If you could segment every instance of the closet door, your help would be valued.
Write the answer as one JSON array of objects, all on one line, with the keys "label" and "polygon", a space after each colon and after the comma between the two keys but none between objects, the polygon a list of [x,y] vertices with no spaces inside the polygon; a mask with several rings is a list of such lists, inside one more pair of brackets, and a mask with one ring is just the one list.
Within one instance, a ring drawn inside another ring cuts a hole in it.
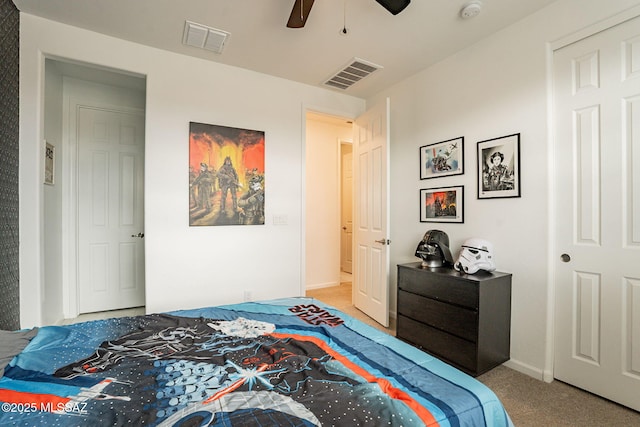
[{"label": "closet door", "polygon": [[84,313],[145,306],[144,250],[143,172],[144,164],[144,115],[82,105],[78,110],[77,128],[79,153],[78,172],[78,269],[79,312]]},{"label": "closet door", "polygon": [[554,54],[554,75],[556,207],[556,256],[555,351],[554,374],[556,378],[640,411],[640,18],[637,17],[557,50]]}]

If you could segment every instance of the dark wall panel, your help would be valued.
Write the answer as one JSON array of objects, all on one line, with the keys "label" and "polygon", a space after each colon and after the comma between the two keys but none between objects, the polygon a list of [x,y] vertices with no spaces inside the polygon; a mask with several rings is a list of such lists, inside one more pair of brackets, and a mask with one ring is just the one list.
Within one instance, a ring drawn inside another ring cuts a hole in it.
[{"label": "dark wall panel", "polygon": [[0,59],[0,128],[0,329],[10,330],[20,328],[19,293],[19,144],[19,12],[11,0],[0,0]]}]

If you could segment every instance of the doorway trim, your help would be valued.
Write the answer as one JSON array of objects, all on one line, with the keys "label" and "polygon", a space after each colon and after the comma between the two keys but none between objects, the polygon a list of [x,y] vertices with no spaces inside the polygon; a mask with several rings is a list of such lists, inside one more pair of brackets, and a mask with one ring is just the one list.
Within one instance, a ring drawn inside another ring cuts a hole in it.
[{"label": "doorway trim", "polygon": [[545,382],[552,382],[554,378],[555,330],[555,312],[556,300],[555,296],[557,284],[555,279],[556,275],[557,257],[555,244],[556,238],[556,218],[558,210],[555,191],[557,179],[555,172],[556,168],[555,151],[556,143],[555,139],[556,125],[554,105],[554,83],[553,78],[554,52],[564,47],[608,29],[634,18],[640,16],[640,5],[632,7],[617,14],[560,38],[547,44],[546,60],[547,92],[547,138],[548,178],[548,193],[551,200],[548,211],[548,261],[547,314],[546,342],[545,365],[542,375]]}]

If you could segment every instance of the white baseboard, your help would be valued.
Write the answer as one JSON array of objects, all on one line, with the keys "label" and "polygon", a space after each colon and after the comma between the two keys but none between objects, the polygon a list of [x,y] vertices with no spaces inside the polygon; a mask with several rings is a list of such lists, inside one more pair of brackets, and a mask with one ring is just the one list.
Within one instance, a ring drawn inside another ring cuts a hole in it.
[{"label": "white baseboard", "polygon": [[326,283],[311,284],[306,286],[305,290],[311,290],[337,286],[341,284],[338,282],[324,282]]},{"label": "white baseboard", "polygon": [[504,366],[544,382],[544,374],[543,370],[513,359],[511,359],[503,364]]}]

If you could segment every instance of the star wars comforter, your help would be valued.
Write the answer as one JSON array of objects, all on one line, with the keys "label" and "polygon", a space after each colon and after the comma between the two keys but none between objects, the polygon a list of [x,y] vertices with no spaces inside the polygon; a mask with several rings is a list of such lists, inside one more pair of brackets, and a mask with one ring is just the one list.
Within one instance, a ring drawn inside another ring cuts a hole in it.
[{"label": "star wars comforter", "polygon": [[490,390],[472,378],[428,355],[315,300],[302,298],[243,304],[88,322],[65,326],[42,327],[26,346],[6,367],[0,382],[0,425],[34,426],[121,425],[185,426],[354,426],[358,425],[437,426],[505,426],[511,423],[500,402]]}]

